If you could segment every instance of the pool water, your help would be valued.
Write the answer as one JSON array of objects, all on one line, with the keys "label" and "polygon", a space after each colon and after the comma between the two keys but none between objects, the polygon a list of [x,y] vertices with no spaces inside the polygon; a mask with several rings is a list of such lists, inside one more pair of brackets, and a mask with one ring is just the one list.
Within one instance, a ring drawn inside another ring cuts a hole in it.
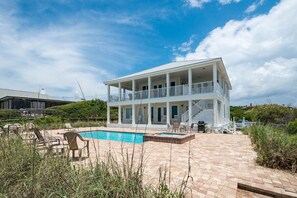
[{"label": "pool water", "polygon": [[184,134],[180,134],[168,133],[158,133],[160,134],[156,134],[156,136],[169,137],[179,137],[184,136]]},{"label": "pool water", "polygon": [[92,131],[90,132],[84,132],[80,133],[81,136],[85,138],[92,138],[96,139],[107,140],[123,142],[140,144],[143,143],[143,134],[141,133],[123,132],[105,131]]}]

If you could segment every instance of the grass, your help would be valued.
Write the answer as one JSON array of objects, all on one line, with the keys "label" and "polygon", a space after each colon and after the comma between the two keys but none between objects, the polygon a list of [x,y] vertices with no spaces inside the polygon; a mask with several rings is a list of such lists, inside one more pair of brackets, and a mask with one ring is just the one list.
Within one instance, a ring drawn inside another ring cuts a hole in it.
[{"label": "grass", "polygon": [[105,161],[97,161],[96,165],[91,165],[89,168],[75,167],[71,165],[69,159],[59,157],[51,155],[42,155],[35,149],[34,145],[28,145],[16,137],[6,136],[0,138],[0,197],[184,197],[184,193],[185,185],[175,191],[170,190],[166,181],[166,171],[162,170],[160,172],[159,182],[156,186],[146,185],[143,184],[143,165],[137,166],[127,159],[120,163],[115,160],[109,153]]},{"label": "grass", "polygon": [[262,125],[253,125],[252,127],[245,129],[245,133],[248,133],[255,150],[257,153],[257,162],[261,165],[272,168],[289,170],[293,172],[297,172],[297,135],[291,135],[287,133],[284,129],[274,127],[267,125],[266,126]]}]

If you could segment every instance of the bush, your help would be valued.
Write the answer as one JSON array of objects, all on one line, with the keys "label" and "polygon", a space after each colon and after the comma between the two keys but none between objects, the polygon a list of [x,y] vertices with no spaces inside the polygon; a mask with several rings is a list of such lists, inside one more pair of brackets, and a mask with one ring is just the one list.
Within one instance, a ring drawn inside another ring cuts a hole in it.
[{"label": "bush", "polygon": [[128,160],[123,160],[123,164],[117,162],[110,154],[105,161],[98,161],[95,165],[88,168],[77,167],[73,167],[67,159],[49,155],[42,156],[37,152],[33,155],[33,146],[28,145],[16,137],[9,137],[5,136],[0,138],[0,197],[91,197],[184,197],[184,191],[170,191],[165,180],[161,178],[160,182],[155,188],[149,185],[143,185],[143,165],[136,166]]},{"label": "bush", "polygon": [[286,130],[288,134],[297,134],[297,119],[296,119],[293,121],[289,122],[289,123]]},{"label": "bush", "polygon": [[288,135],[285,130],[277,128],[270,126],[257,125],[253,125],[253,126],[247,129],[251,139],[251,141],[254,146],[254,148],[257,153],[257,162],[262,165],[272,168],[277,168],[290,170],[296,173],[297,167],[297,136]]}]

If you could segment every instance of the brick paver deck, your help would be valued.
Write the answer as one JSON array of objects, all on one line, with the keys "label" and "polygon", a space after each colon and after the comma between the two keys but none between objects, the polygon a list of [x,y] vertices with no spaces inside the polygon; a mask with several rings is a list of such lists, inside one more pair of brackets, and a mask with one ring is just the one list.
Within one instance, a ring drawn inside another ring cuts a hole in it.
[{"label": "brick paver deck", "polygon": [[[188,167],[189,151],[190,149],[190,158],[191,170],[190,175],[194,180],[189,180],[188,187],[192,190],[187,195],[190,197],[262,197],[267,197],[237,189],[237,183],[239,182],[293,196],[297,196],[297,175],[290,172],[266,168],[258,165],[254,161],[256,154],[253,150],[248,136],[244,135],[214,134],[204,134],[198,133],[193,141],[182,144],[174,144],[155,142],[147,142],[135,145],[134,149],[135,157],[135,162],[138,163],[143,149],[145,165],[145,181],[153,184],[157,182],[159,177],[159,167],[170,167],[170,187],[174,189],[177,185],[178,186],[187,174]],[[88,165],[90,161],[94,162],[96,158],[103,159],[109,149],[117,159],[121,160],[121,150],[128,152],[130,157],[133,150],[133,144],[91,139],[91,154],[90,158],[82,161],[82,164]],[[125,131],[133,131],[131,130],[125,129]]]}]

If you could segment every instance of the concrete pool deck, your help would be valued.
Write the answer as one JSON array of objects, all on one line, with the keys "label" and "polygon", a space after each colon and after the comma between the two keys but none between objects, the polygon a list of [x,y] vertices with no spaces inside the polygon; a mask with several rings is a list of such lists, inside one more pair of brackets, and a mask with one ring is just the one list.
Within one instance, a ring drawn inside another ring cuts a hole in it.
[{"label": "concrete pool deck", "polygon": [[[255,163],[256,154],[253,150],[249,139],[247,135],[219,134],[209,134],[195,133],[196,138],[183,144],[173,144],[148,141],[143,144],[135,144],[135,162],[138,163],[143,149],[145,162],[145,182],[154,184],[158,181],[159,175],[159,167],[169,167],[170,161],[170,151],[172,152],[171,159],[171,187],[179,185],[187,173],[188,165],[189,147],[190,149],[191,175],[194,181],[189,180],[188,187],[192,190],[186,196],[193,197],[265,197],[266,196],[248,192],[243,190],[237,190],[238,183],[242,183],[293,197],[297,196],[297,175],[286,171],[271,169],[260,166]],[[122,148],[131,155],[133,148],[133,144],[129,143],[123,143],[111,141],[91,139],[90,144],[90,158],[84,160],[80,162],[73,162],[75,165],[80,163],[87,166],[91,161],[94,162],[97,156],[102,159],[106,156],[106,152],[110,150],[115,157],[120,160]],[[79,131],[95,130],[134,131],[130,129],[108,128],[103,127],[99,128],[91,127],[93,128],[80,128]],[[65,132],[65,130],[55,130],[51,133],[56,136],[57,132]],[[148,133],[156,133],[156,131],[145,131]],[[143,132],[141,129],[136,132]]]}]

